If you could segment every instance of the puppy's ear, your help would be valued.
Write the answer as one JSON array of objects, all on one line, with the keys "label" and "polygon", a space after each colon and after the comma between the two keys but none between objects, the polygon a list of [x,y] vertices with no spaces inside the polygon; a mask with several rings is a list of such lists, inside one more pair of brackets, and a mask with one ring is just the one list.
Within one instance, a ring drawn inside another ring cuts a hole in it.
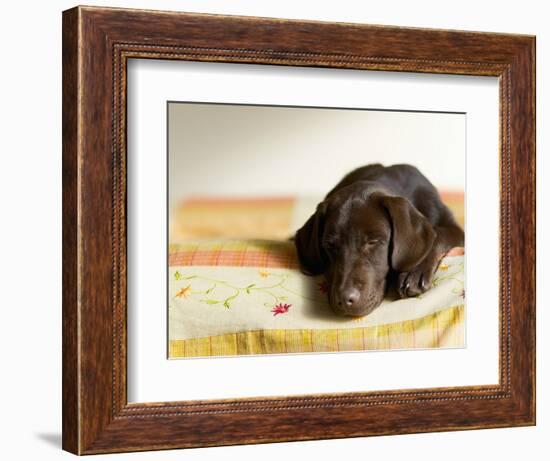
[{"label": "puppy's ear", "polygon": [[322,274],[326,270],[328,262],[328,258],[322,246],[322,239],[324,228],[326,209],[326,204],[322,201],[317,207],[316,211],[296,233],[295,238],[295,244],[298,256],[303,272],[309,275],[317,275]]},{"label": "puppy's ear", "polygon": [[432,226],[428,221],[413,205],[410,201],[402,197],[387,196],[381,199],[390,216],[392,228],[391,257],[391,265],[394,270],[401,272],[408,272],[418,265],[426,256],[432,247],[436,237],[436,233]]}]

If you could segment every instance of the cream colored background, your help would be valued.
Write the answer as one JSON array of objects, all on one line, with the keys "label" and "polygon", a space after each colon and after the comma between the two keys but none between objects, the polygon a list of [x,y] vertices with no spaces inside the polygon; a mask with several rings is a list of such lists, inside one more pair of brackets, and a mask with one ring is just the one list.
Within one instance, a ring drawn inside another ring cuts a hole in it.
[{"label": "cream colored background", "polygon": [[168,109],[169,131],[169,194],[171,205],[180,197],[210,195],[267,196],[294,195],[322,197],[348,172],[362,165],[379,162],[388,165],[396,163],[413,163],[438,187],[449,190],[464,191],[466,114],[386,111],[214,104],[180,103],[171,102]]}]

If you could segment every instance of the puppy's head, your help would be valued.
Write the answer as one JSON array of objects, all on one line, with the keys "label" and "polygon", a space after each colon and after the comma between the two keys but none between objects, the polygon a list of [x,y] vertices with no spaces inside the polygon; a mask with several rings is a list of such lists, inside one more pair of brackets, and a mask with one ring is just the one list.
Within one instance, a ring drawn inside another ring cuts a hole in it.
[{"label": "puppy's head", "polygon": [[330,305],[336,313],[351,316],[364,316],[373,311],[383,300],[389,271],[404,272],[410,271],[421,262],[430,250],[435,239],[435,232],[427,220],[407,199],[397,196],[391,196],[381,190],[363,186],[351,185],[334,192],[319,204],[316,211],[296,234],[295,243],[302,270],[309,275],[325,274],[329,286],[328,295]]}]

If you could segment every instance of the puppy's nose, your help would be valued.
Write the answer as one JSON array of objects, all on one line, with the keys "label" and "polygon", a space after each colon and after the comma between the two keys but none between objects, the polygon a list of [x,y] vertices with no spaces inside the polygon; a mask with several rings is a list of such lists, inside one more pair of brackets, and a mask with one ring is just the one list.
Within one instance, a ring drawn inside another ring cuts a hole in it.
[{"label": "puppy's nose", "polygon": [[341,301],[346,307],[352,307],[359,299],[360,295],[359,291],[355,288],[352,288],[345,291],[344,292]]}]

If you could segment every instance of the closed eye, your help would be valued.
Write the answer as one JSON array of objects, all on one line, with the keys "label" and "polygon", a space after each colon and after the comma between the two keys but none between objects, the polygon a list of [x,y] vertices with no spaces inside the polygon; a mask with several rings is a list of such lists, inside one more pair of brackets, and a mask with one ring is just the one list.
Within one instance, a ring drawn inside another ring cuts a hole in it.
[{"label": "closed eye", "polygon": [[364,250],[370,250],[384,243],[384,240],[382,239],[370,239],[364,243]]},{"label": "closed eye", "polygon": [[323,246],[325,250],[329,253],[334,253],[338,248],[338,244],[336,241],[332,240],[327,240],[323,242]]},{"label": "closed eye", "polygon": [[336,247],[336,243],[331,241],[327,241],[323,243],[324,248],[327,250],[334,250]]}]

